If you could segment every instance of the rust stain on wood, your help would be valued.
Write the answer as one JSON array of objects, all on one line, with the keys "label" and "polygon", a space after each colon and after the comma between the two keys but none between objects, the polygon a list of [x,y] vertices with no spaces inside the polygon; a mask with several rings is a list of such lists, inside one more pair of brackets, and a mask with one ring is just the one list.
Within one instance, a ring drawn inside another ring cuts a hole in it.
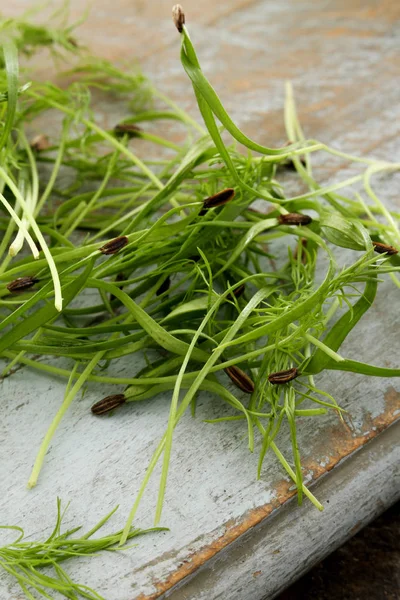
[{"label": "rust stain on wood", "polygon": [[359,449],[378,435],[397,420],[400,416],[400,392],[397,392],[391,385],[384,395],[385,403],[385,410],[379,416],[372,418],[367,414],[364,420],[363,427],[364,432],[357,436],[352,435],[351,428],[347,427],[342,423],[326,431],[324,435],[323,445],[320,450],[324,447],[329,449],[329,453],[325,451],[329,458],[328,462],[324,462],[323,466],[316,460],[309,459],[304,461],[304,469],[313,472],[313,480],[317,479],[321,476],[330,471],[344,458],[350,455]]},{"label": "rust stain on wood", "polygon": [[[196,552],[188,553],[182,564],[165,579],[154,583],[156,591],[150,595],[140,594],[134,600],[156,600],[206,563],[224,549],[253,527],[257,525],[270,515],[272,511],[280,507],[296,494],[291,481],[282,480],[274,486],[276,498],[271,502],[247,511],[240,520],[231,520],[225,523],[225,532],[211,543],[206,545]],[[342,460],[358,450],[397,420],[400,416],[400,393],[390,385],[384,396],[385,402],[385,410],[379,415],[373,419],[366,417],[363,428],[365,432],[356,436],[351,434],[351,429],[342,423],[328,431],[324,437],[323,454],[330,457],[328,463],[319,464],[316,460],[305,460],[304,465],[304,471],[312,471],[314,482],[331,470]]]},{"label": "rust stain on wood", "polygon": [[350,36],[354,38],[368,38],[372,37],[372,32],[367,30],[357,30],[346,27],[340,26],[342,27],[336,27],[330,30],[325,32],[325,36],[329,38],[334,38]]},{"label": "rust stain on wood", "polygon": [[155,583],[156,592],[150,595],[144,594],[139,595],[136,600],[155,600],[183,579],[194,572],[224,548],[233,542],[248,530],[258,524],[269,515],[270,515],[273,509],[282,504],[279,500],[275,503],[270,503],[249,511],[243,520],[239,522],[227,522],[225,532],[211,544],[205,546],[198,551],[188,555],[188,560],[177,569],[169,575],[167,579]]}]

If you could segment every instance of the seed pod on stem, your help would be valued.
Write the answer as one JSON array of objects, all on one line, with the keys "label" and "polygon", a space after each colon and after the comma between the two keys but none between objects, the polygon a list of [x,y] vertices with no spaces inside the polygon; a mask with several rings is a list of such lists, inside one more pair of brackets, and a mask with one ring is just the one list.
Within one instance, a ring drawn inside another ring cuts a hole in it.
[{"label": "seed pod on stem", "polygon": [[126,236],[120,236],[108,242],[102,246],[99,250],[101,252],[105,255],[111,255],[116,253],[127,245],[129,240]]},{"label": "seed pod on stem", "polygon": [[254,390],[254,383],[248,375],[242,370],[238,366],[233,365],[224,369],[225,373],[228,375],[235,385],[245,393],[252,394]]},{"label": "seed pod on stem", "polygon": [[110,395],[106,397],[94,404],[91,408],[91,412],[96,415],[101,415],[111,411],[117,408],[126,402],[126,398],[124,394],[113,394],[115,395]]},{"label": "seed pod on stem", "polygon": [[9,283],[6,286],[10,293],[15,293],[20,292],[30,288],[36,283],[40,280],[32,276],[26,276],[24,277],[20,277]]},{"label": "seed pod on stem", "polygon": [[159,287],[156,292],[156,296],[158,296],[169,290],[170,285],[171,281],[169,274],[167,277]]},{"label": "seed pod on stem", "polygon": [[134,124],[126,123],[122,123],[117,125],[114,127],[114,134],[118,136],[120,136],[127,135],[129,138],[138,137],[142,131],[142,129],[138,126]]},{"label": "seed pod on stem", "polygon": [[230,296],[236,298],[236,299],[241,297],[243,294],[245,290],[245,284],[243,283],[234,289],[230,294]]},{"label": "seed pod on stem", "polygon": [[69,37],[68,38],[68,43],[74,48],[79,48],[79,44],[75,38],[71,36]]},{"label": "seed pod on stem", "polygon": [[203,207],[199,213],[200,217],[201,216],[205,215],[209,209],[223,205],[232,200],[235,195],[235,190],[232,188],[228,188],[221,191],[214,195],[209,197],[203,201]]},{"label": "seed pod on stem", "polygon": [[179,33],[182,33],[183,29],[183,25],[185,24],[185,15],[183,11],[182,6],[178,4],[177,4],[173,6],[172,11],[172,18],[175,25]]},{"label": "seed pod on stem", "polygon": [[310,216],[296,213],[290,213],[284,214],[279,216],[278,220],[279,224],[288,225],[307,225],[311,223],[312,219]]},{"label": "seed pod on stem", "polygon": [[[287,170],[294,171],[296,171],[296,166],[294,161],[293,158],[289,158],[285,161],[277,164]],[[306,161],[304,157],[301,157],[297,156],[297,158],[302,166],[306,167]],[[288,145],[292,144],[292,142],[288,142],[287,146]]]},{"label": "seed pod on stem", "polygon": [[273,373],[268,376],[268,381],[272,384],[284,384],[289,382],[296,378],[300,375],[297,368],[295,367],[289,369]]},{"label": "seed pod on stem", "polygon": [[373,241],[372,243],[374,247],[374,251],[380,254],[394,255],[398,253],[398,251],[395,247],[382,243]]},{"label": "seed pod on stem", "polygon": [[[296,167],[294,162],[293,157],[288,157],[287,159],[277,164],[277,167],[280,168],[280,167],[285,169],[288,170],[296,171]],[[297,158],[304,167],[306,166],[306,161],[304,156],[302,156],[296,155]],[[289,146],[294,144],[295,142],[291,140],[288,140],[285,145],[285,146]]]},{"label": "seed pod on stem", "polygon": [[49,140],[47,136],[43,134],[39,134],[32,139],[30,143],[31,149],[37,152],[40,152],[48,149],[50,146]]}]

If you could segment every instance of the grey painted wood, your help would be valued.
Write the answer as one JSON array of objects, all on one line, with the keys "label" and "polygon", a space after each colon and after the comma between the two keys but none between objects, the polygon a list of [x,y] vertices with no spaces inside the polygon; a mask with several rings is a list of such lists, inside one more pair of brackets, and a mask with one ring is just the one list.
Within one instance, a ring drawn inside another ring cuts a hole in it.
[{"label": "grey painted wood", "polygon": [[252,600],[256,598],[271,599],[364,526],[400,497],[400,422],[391,427],[347,460],[343,461],[332,473],[317,482],[312,490],[325,502],[324,514],[317,514],[308,504],[298,508],[294,498],[263,522],[236,541],[179,586],[163,597],[178,600],[204,600],[209,599]]}]

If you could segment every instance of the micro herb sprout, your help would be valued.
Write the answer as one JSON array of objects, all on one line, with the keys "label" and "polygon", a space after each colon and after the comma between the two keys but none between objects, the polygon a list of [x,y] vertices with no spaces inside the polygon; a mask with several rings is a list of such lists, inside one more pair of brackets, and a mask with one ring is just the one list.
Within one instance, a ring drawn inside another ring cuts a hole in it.
[{"label": "micro herb sprout", "polygon": [[[75,558],[92,555],[101,551],[125,550],[119,544],[121,532],[117,532],[100,537],[92,538],[110,519],[118,507],[113,510],[88,532],[77,536],[77,532],[82,528],[78,526],[62,532],[61,528],[63,519],[68,506],[62,511],[61,500],[57,498],[57,512],[56,523],[52,532],[46,540],[37,542],[29,540],[24,540],[25,534],[23,529],[18,526],[0,526],[1,533],[13,533],[17,536],[15,540],[0,548],[0,567],[10,575],[14,577],[27,598],[33,600],[39,596],[46,598],[54,598],[51,594],[56,593],[66,598],[72,599],[105,600],[102,596],[94,590],[86,585],[77,583],[72,580],[60,563]],[[128,534],[127,541],[150,532],[166,531],[165,527],[142,530],[132,528]]]},{"label": "micro herb sprout", "polygon": [[[74,81],[64,88],[49,83],[25,82],[25,72],[18,74],[18,53],[32,52],[32,33],[26,23],[7,24],[9,33],[0,78],[2,165],[0,170],[1,228],[4,233],[0,248],[0,355],[6,362],[4,377],[18,364],[67,380],[65,395],[40,448],[29,480],[30,488],[37,484],[48,447],[71,403],[90,382],[115,385],[115,391],[92,405],[93,421],[132,402],[149,401],[162,392],[169,405],[169,419],[142,481],[135,483],[136,498],[119,543],[127,541],[135,515],[156,465],[162,464],[155,520],[158,524],[162,513],[175,428],[188,409],[195,413],[197,393],[204,390],[218,397],[231,414],[207,420],[215,426],[222,421],[242,421],[250,452],[259,452],[256,469],[260,477],[267,452],[275,455],[285,473],[296,483],[299,502],[306,496],[320,511],[323,507],[304,483],[298,436],[298,417],[322,417],[330,409],[342,420],[344,412],[334,397],[318,387],[316,379],[323,370],[338,370],[380,377],[400,377],[400,370],[372,365],[342,355],[341,344],[373,303],[381,277],[387,274],[399,288],[399,214],[389,210],[374,189],[374,177],[398,170],[400,165],[350,155],[304,136],[297,117],[292,88],[287,84],[284,117],[289,143],[275,150],[251,139],[233,122],[205,74],[188,33],[183,8],[176,5],[172,15],[181,39],[180,60],[193,88],[203,122],[201,126],[137,72],[125,70],[87,55],[64,26],[59,32],[37,28],[35,38],[59,55],[71,51],[78,62],[67,73]],[[315,151],[359,165],[359,174],[324,186],[313,178],[312,158]],[[93,91],[125,102],[126,116],[105,130],[96,119],[92,99]],[[149,356],[144,370],[111,377],[105,367],[125,356]],[[279,174],[289,166],[309,191],[288,198]],[[58,132],[34,129],[49,113],[62,122]],[[291,456],[285,457],[278,446],[281,426],[291,433]],[[349,266],[337,266],[344,248],[358,253]],[[64,357],[70,366],[65,369],[45,361],[54,356]],[[280,256],[276,266],[269,246],[272,241]],[[222,139],[222,129],[233,138],[228,144]],[[317,277],[317,265],[325,268],[324,278]],[[236,143],[246,147],[247,154],[237,151]]]}]

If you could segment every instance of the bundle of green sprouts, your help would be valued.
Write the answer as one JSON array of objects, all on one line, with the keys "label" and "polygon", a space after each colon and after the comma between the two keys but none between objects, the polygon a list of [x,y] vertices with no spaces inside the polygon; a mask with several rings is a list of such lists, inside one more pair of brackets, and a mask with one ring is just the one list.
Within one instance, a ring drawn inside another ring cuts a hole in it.
[{"label": "bundle of green sprouts", "polygon": [[[49,593],[56,593],[72,600],[83,598],[90,600],[105,600],[96,591],[86,585],[75,583],[63,568],[60,563],[75,557],[88,556],[101,551],[110,551],[121,550],[120,541],[121,531],[101,537],[92,538],[109,520],[117,509],[112,511],[89,531],[79,536],[74,536],[82,527],[75,527],[61,533],[62,521],[66,511],[61,509],[61,501],[57,498],[57,514],[56,523],[53,530],[48,538],[40,543],[29,540],[24,540],[24,530],[17,526],[0,526],[0,528],[17,535],[17,539],[0,548],[0,567],[14,577],[29,600],[36,599],[38,594],[45,598],[52,598]],[[166,530],[162,528],[155,528],[144,530],[131,528],[127,538],[131,539],[150,532]],[[43,569],[48,569],[44,574]]]},{"label": "bundle of green sprouts", "polygon": [[[212,421],[243,420],[250,451],[259,448],[258,474],[268,451],[273,452],[297,488],[300,503],[304,494],[321,510],[322,506],[304,484],[297,438],[297,417],[323,415],[329,408],[342,415],[336,400],[317,386],[313,378],[327,368],[382,377],[400,376],[400,370],[370,365],[340,355],[342,342],[373,303],[380,278],[387,273],[399,288],[397,249],[400,245],[397,214],[387,209],[372,189],[371,176],[399,169],[400,165],[354,157],[304,137],[298,121],[291,88],[287,87],[285,122],[289,144],[278,149],[266,147],[247,137],[230,118],[201,68],[186,27],[182,8],[176,5],[172,15],[181,38],[181,63],[190,80],[205,125],[201,126],[139,75],[123,72],[104,61],[88,60],[74,71],[78,80],[67,88],[33,82],[28,88],[19,80],[16,44],[11,40],[4,48],[0,181],[4,211],[0,221],[3,231],[0,297],[1,325],[0,356],[8,361],[4,375],[18,364],[67,379],[65,396],[38,453],[29,482],[34,487],[56,427],[81,389],[92,381],[116,386],[115,393],[97,401],[91,411],[98,416],[124,404],[151,399],[162,392],[170,406],[169,421],[143,479],[120,541],[125,543],[140,501],[156,465],[163,461],[155,521],[160,520],[175,428],[189,407],[194,412],[198,392],[209,391],[230,407],[231,414]],[[361,165],[362,173],[324,188],[313,177],[311,159],[314,152],[324,152]],[[108,131],[95,120],[91,100],[93,90],[138,99],[127,107],[127,118]],[[27,124],[48,113],[63,119],[58,139],[27,141]],[[151,356],[145,368],[126,377],[109,376],[103,367],[129,355]],[[286,197],[278,175],[290,165],[310,191],[295,197]],[[284,457],[275,440],[284,421],[290,426],[292,457]],[[352,265],[339,269],[335,256],[343,247],[359,252]],[[277,269],[270,267],[271,242],[285,258]],[[317,284],[316,265],[321,255],[327,267],[324,279]],[[342,191],[355,183],[363,185],[363,193],[349,197]],[[46,356],[70,360],[68,369],[55,366]],[[149,144],[154,144],[158,158],[144,156]],[[23,246],[30,248],[32,255],[16,256]],[[265,201],[265,210],[254,209],[254,201]],[[168,121],[170,137],[159,135]],[[247,155],[236,150],[236,142],[248,149]],[[227,145],[224,134],[230,134],[233,143]]]}]

